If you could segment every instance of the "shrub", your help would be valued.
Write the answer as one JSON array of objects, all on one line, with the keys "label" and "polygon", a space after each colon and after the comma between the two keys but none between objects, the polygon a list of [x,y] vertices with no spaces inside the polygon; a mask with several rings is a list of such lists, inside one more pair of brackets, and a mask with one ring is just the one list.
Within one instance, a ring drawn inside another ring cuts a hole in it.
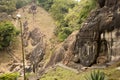
[{"label": "shrub", "polygon": [[18,9],[24,6],[25,5],[23,1],[20,0],[16,2],[16,8]]},{"label": "shrub", "polygon": [[16,8],[18,9],[26,5],[31,1],[29,0],[16,0]]},{"label": "shrub", "polygon": [[44,6],[45,11],[46,9],[48,12],[51,7],[53,3],[53,0],[38,0],[38,1],[43,8]]},{"label": "shrub", "polygon": [[15,3],[15,1],[13,0],[0,0],[0,12],[7,12],[9,14],[16,10]]},{"label": "shrub", "polygon": [[16,29],[12,23],[8,21],[2,21],[4,22],[0,22],[0,50],[5,48],[11,45],[9,44],[13,41],[14,41],[15,38],[19,33],[18,29],[17,31]]},{"label": "shrub", "polygon": [[[60,41],[62,40],[63,42],[65,38],[66,39],[74,30],[76,30],[80,29],[81,24],[83,23],[89,14],[91,10],[95,8],[96,6],[96,0],[83,0],[79,3],[77,4],[72,0],[66,1],[68,0],[54,0],[54,3],[51,8],[50,11],[53,17],[56,21],[57,25],[56,23],[57,27],[55,32],[55,36],[56,34],[60,40]],[[68,31],[70,32],[66,32],[66,28],[67,26],[67,31],[70,30]]]},{"label": "shrub", "polygon": [[96,0],[81,0],[81,2],[76,5],[73,9],[70,9],[68,14],[66,15],[65,20],[68,24],[69,27],[73,29],[73,31],[77,29],[80,29],[81,24],[83,23],[88,16],[92,9],[94,9],[96,6]]},{"label": "shrub", "polygon": [[64,41],[67,37],[67,34],[66,34],[62,32],[61,32],[58,34],[58,38],[60,42]]},{"label": "shrub", "polygon": [[106,80],[106,77],[104,73],[99,71],[95,71],[95,70],[91,72],[90,74],[91,75],[86,77],[85,76],[86,80]]},{"label": "shrub", "polygon": [[18,76],[19,78],[19,73],[8,73],[0,75],[0,80],[17,80]]},{"label": "shrub", "polygon": [[[77,4],[78,3],[74,1],[76,0],[38,0],[40,4],[41,5],[47,10],[48,10],[56,21],[56,26],[57,26],[54,32],[56,36],[61,40],[59,41],[64,41],[64,39],[66,39],[70,34],[71,32],[72,34],[72,31],[80,29],[81,24],[83,23],[93,8],[94,9],[96,6],[96,1],[98,0],[82,0]],[[66,28],[66,27],[71,31],[66,33],[66,32],[67,31],[62,28]]]}]

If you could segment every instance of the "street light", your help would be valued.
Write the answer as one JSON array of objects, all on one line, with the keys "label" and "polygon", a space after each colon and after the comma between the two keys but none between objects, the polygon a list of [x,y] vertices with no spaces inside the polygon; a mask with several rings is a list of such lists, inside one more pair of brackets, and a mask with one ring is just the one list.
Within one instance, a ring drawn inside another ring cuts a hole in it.
[{"label": "street light", "polygon": [[24,72],[23,71],[24,76],[24,80],[26,80],[25,73],[25,58],[24,51],[23,38],[23,32],[21,19],[21,15],[19,14],[16,15],[18,20],[19,20],[20,24],[21,37],[22,49],[22,53],[23,65],[23,70]]}]

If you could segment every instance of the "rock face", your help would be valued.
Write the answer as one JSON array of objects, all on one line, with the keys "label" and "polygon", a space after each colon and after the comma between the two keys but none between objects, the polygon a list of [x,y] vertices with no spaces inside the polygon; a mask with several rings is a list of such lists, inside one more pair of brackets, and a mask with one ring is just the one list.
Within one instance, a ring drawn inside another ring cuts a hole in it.
[{"label": "rock face", "polygon": [[112,60],[119,59],[120,52],[118,51],[120,48],[118,45],[119,45],[120,41],[120,37],[119,32],[120,34],[119,28],[120,26],[118,20],[119,22],[120,16],[120,1],[118,0],[101,0],[101,3],[100,0],[97,2],[99,2],[100,8],[90,14],[90,15],[86,21],[83,25],[76,37],[76,43],[74,47],[74,54],[75,54],[80,57],[78,57],[80,63],[85,66],[89,66],[95,63],[104,63]]},{"label": "rock face", "polygon": [[69,62],[70,61],[71,61],[74,55],[73,54],[74,45],[73,47],[74,43],[75,45],[76,36],[78,33],[78,31],[76,31],[72,33],[63,43],[59,46],[51,57],[47,65],[45,66],[48,67],[57,63],[63,61],[64,64],[68,64]]},{"label": "rock face", "polygon": [[[64,57],[59,61],[63,61],[64,64],[66,64],[70,61],[74,61],[75,63],[79,63],[85,66],[90,66],[95,63],[104,63],[115,60],[119,60],[120,58],[120,51],[119,53],[120,46],[119,48],[120,42],[120,29],[119,31],[120,25],[120,0],[98,0],[99,8],[92,12],[91,13],[87,19],[81,27],[81,28],[77,34],[73,36],[76,36],[72,38],[75,38],[71,41],[69,37],[68,38],[63,44],[61,49],[60,49],[55,53],[61,53]],[[66,44],[67,42],[67,46]]]}]

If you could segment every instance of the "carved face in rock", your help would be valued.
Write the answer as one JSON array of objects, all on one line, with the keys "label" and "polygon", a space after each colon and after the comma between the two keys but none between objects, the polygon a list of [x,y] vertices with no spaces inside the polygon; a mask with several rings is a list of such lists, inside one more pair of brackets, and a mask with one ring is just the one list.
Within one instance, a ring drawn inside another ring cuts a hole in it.
[{"label": "carved face in rock", "polygon": [[94,42],[86,41],[86,42],[83,46],[79,48],[79,53],[80,63],[86,66],[90,66],[93,62],[94,63],[95,58],[97,54],[96,49],[97,51],[97,46],[96,42]]},{"label": "carved face in rock", "polygon": [[77,39],[76,48],[75,48],[77,52],[76,53],[79,57],[79,63],[85,66],[89,66],[94,63],[96,58],[97,52],[97,44],[96,40],[94,40],[96,33],[93,32],[95,31],[88,29],[89,30],[85,29],[81,29],[83,30],[80,30],[80,32],[77,36]]}]

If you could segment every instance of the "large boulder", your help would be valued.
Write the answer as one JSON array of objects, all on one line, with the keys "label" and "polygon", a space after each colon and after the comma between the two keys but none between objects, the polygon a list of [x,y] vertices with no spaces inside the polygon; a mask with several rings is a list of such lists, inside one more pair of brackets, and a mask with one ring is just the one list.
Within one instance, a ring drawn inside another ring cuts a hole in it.
[{"label": "large boulder", "polygon": [[72,61],[76,63],[82,64],[82,65],[86,66],[90,66],[96,63],[101,64],[111,61],[116,61],[120,59],[120,51],[119,53],[120,47],[119,48],[120,40],[120,29],[119,31],[120,25],[120,0],[98,0],[100,7],[92,12],[91,13],[87,19],[83,24],[78,32],[72,34],[63,42],[62,46],[58,49],[57,50],[52,58],[53,62],[56,61],[57,57],[62,57],[57,62],[63,61],[62,62],[65,64],[67,64]]},{"label": "large boulder", "polygon": [[62,61],[66,65],[72,62],[79,64],[81,64],[84,66],[90,66],[94,64],[103,64],[112,61],[116,61],[120,59],[120,51],[119,53],[120,47],[119,48],[120,40],[120,29],[119,31],[120,23],[120,0],[98,0],[99,8],[91,12],[87,19],[83,24],[78,32],[74,32],[63,42],[61,47],[57,48],[57,49],[53,55],[52,56],[48,64],[51,65],[55,64]]},{"label": "large boulder", "polygon": [[60,47],[57,47],[55,51],[51,56],[51,57],[47,65],[45,66],[48,67],[52,65],[57,64],[59,62],[63,62],[64,64],[68,64],[69,62],[70,61],[71,61],[74,56],[73,52],[74,48],[74,46],[76,38],[76,34],[78,34],[78,31],[76,31],[72,33],[63,43],[58,46]]},{"label": "large boulder", "polygon": [[119,56],[120,54],[118,50],[120,49],[118,45],[119,45],[120,41],[119,28],[120,26],[118,20],[119,22],[120,16],[119,5],[120,1],[116,0],[104,0],[106,1],[104,7],[102,7],[93,12],[83,25],[79,32],[77,36],[76,43],[74,50],[76,52],[73,54],[77,54],[80,55],[79,60],[80,60],[79,63],[85,66],[89,66],[95,63],[104,63],[113,60],[119,60],[120,57]]}]

